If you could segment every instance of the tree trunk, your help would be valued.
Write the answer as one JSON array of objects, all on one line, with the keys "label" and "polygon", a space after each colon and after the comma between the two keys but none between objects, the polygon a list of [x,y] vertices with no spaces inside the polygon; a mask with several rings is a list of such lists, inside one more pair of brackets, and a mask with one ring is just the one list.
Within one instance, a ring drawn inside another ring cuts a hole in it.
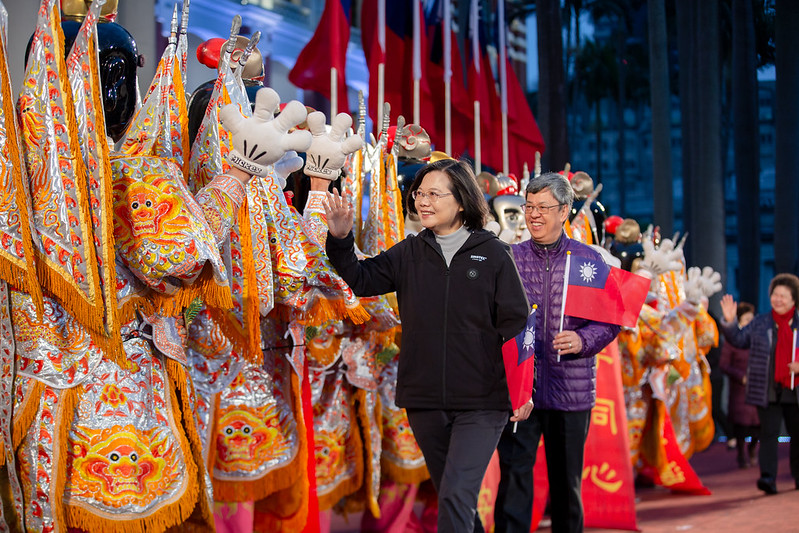
[{"label": "tree trunk", "polygon": [[[679,71],[679,84],[681,127],[681,147],[682,201],[681,205],[682,217],[681,227],[684,232],[690,228],[691,219],[688,184],[691,180],[693,171],[692,166],[693,145],[692,128],[695,121],[692,112],[691,72],[694,70],[693,65],[695,61],[694,30],[693,0],[676,0]],[[689,249],[685,249],[688,256]],[[690,248],[689,242],[686,248]]]},{"label": "tree trunk", "polygon": [[726,273],[726,253],[723,184],[721,156],[721,102],[720,38],[719,0],[706,0],[696,4],[696,21],[701,21],[701,25],[695,24],[696,50],[702,50],[697,56],[696,78],[691,81],[697,92],[696,104],[697,134],[692,140],[701,144],[691,154],[696,163],[697,173],[690,177],[687,188],[691,209],[690,233],[692,260],[689,265],[710,266],[722,275],[722,281]]},{"label": "tree trunk", "polygon": [[660,226],[664,235],[672,235],[674,230],[673,215],[673,196],[670,121],[670,95],[668,69],[666,19],[664,0],[648,0],[649,53],[650,59],[650,90],[652,121],[652,131],[653,199],[654,204],[653,208],[654,222]]},{"label": "tree trunk", "polygon": [[799,66],[794,55],[799,48],[799,4],[794,0],[777,0],[776,5],[775,34],[776,50],[776,101],[775,134],[776,138],[774,247],[775,265],[775,273],[788,272],[799,274],[799,259],[797,252],[799,241],[799,181],[796,176],[799,171],[799,137],[796,132],[799,119]]},{"label": "tree trunk", "polygon": [[759,140],[758,87],[756,73],[755,40],[752,0],[732,0],[732,101],[734,160],[737,194],[736,202],[737,212],[737,230],[739,266],[737,284],[740,300],[756,304],[759,300],[760,247],[759,170]]},{"label": "tree trunk", "polygon": [[624,118],[626,105],[626,49],[625,42],[626,36],[624,32],[617,30],[616,34],[617,38],[618,81],[617,104],[616,108],[618,125],[617,128],[617,167],[619,191],[619,210],[625,217],[627,212],[626,207],[626,195],[627,185],[626,181],[625,132],[625,122]]},{"label": "tree trunk", "polygon": [[539,62],[539,84],[538,125],[546,145],[546,150],[542,158],[542,168],[547,169],[562,169],[569,159],[569,151],[566,127],[565,98],[565,77],[563,61],[563,48],[561,28],[560,0],[538,0],[536,4],[537,8],[537,35]]},{"label": "tree trunk", "polygon": [[601,99],[598,99],[595,105],[595,114],[596,118],[595,131],[595,139],[596,147],[595,145],[596,171],[596,183],[602,183],[602,149],[601,145],[602,137],[602,127],[601,104]]}]

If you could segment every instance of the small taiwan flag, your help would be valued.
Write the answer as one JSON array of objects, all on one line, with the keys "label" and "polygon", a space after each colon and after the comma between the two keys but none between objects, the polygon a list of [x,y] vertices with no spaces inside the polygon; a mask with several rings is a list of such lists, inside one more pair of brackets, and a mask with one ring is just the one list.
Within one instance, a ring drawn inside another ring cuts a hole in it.
[{"label": "small taiwan flag", "polygon": [[535,304],[528,317],[525,329],[517,335],[504,343],[502,347],[502,352],[512,407],[515,410],[527,403],[532,397],[534,374],[535,315],[536,311]]},{"label": "small taiwan flag", "polygon": [[645,301],[650,284],[649,279],[606,264],[601,258],[587,257],[569,253],[567,257],[566,277],[568,282],[564,288],[564,314],[596,321],[631,327],[635,326],[641,309]]}]

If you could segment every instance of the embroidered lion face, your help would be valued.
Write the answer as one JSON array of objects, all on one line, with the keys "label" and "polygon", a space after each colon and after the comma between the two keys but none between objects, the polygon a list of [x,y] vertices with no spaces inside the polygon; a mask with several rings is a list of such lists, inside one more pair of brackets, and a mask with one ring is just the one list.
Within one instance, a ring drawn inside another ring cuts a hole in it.
[{"label": "embroidered lion face", "polygon": [[[172,162],[154,157],[120,157],[112,160],[113,185],[114,236],[116,250],[129,268],[144,282],[159,291],[168,292],[178,286],[171,278],[193,280],[199,273],[210,252],[216,249],[216,245],[202,217],[202,213],[185,187],[180,169]],[[164,287],[163,283],[169,283],[171,287]]]},{"label": "embroidered lion face", "polygon": [[344,429],[334,429],[332,430],[326,430],[316,431],[314,435],[314,441],[316,465],[316,476],[320,487],[328,485],[334,481],[338,474],[345,470],[346,446],[346,435]]},{"label": "embroidered lion face", "polygon": [[144,509],[155,500],[176,490],[185,469],[180,451],[170,440],[165,432],[157,430],[142,431],[130,425],[98,430],[85,430],[70,433],[68,463],[68,487],[74,496],[97,501],[102,505],[113,508],[132,505]]},{"label": "embroidered lion face", "polygon": [[258,468],[264,463],[285,453],[288,448],[288,443],[281,431],[278,411],[273,404],[251,412],[235,406],[221,415],[218,424],[219,429],[216,438],[216,456],[215,469],[223,472],[244,471],[252,471]]},{"label": "embroidered lion face", "polygon": [[382,411],[384,433],[383,446],[386,451],[396,457],[406,460],[418,460],[422,455],[409,424],[406,413],[404,409],[384,409]]}]

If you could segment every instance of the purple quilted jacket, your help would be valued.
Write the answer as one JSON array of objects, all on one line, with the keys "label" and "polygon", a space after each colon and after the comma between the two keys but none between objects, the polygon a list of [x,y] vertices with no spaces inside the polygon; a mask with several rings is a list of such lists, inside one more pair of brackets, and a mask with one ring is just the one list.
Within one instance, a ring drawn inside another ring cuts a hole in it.
[{"label": "purple quilted jacket", "polygon": [[620,326],[565,316],[563,329],[574,331],[580,336],[583,346],[582,353],[562,357],[557,362],[557,351],[553,348],[552,343],[559,330],[563,292],[563,283],[567,250],[582,256],[595,257],[597,261],[603,261],[599,253],[588,246],[567,237],[564,233],[555,244],[543,247],[530,240],[512,246],[513,255],[530,304],[537,304],[535,346],[535,388],[533,396],[534,408],[567,411],[577,411],[590,409],[594,406],[596,398],[596,374],[595,355],[614,339],[620,330]]}]

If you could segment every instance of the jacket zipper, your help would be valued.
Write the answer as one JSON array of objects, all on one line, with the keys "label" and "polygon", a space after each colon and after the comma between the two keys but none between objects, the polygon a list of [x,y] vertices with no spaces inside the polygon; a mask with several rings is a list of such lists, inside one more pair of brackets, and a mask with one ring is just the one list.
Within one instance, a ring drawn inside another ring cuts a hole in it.
[{"label": "jacket zipper", "polygon": [[[543,357],[547,357],[550,344],[548,336],[549,332],[548,327],[548,321],[550,306],[549,302],[550,296],[550,277],[551,273],[549,248],[544,249],[546,261],[545,279],[543,285],[545,294],[544,295],[545,301],[543,309],[544,309],[544,332]],[[548,393],[546,385],[549,379],[544,379],[539,381],[539,386],[542,387],[542,396],[540,397],[546,398]]]},{"label": "jacket zipper", "polygon": [[448,314],[448,302],[450,282],[450,269],[448,265],[445,272],[445,284],[444,311],[443,344],[443,351],[442,384],[442,403],[445,409],[447,405],[447,397],[446,393],[447,387],[447,336]]}]

